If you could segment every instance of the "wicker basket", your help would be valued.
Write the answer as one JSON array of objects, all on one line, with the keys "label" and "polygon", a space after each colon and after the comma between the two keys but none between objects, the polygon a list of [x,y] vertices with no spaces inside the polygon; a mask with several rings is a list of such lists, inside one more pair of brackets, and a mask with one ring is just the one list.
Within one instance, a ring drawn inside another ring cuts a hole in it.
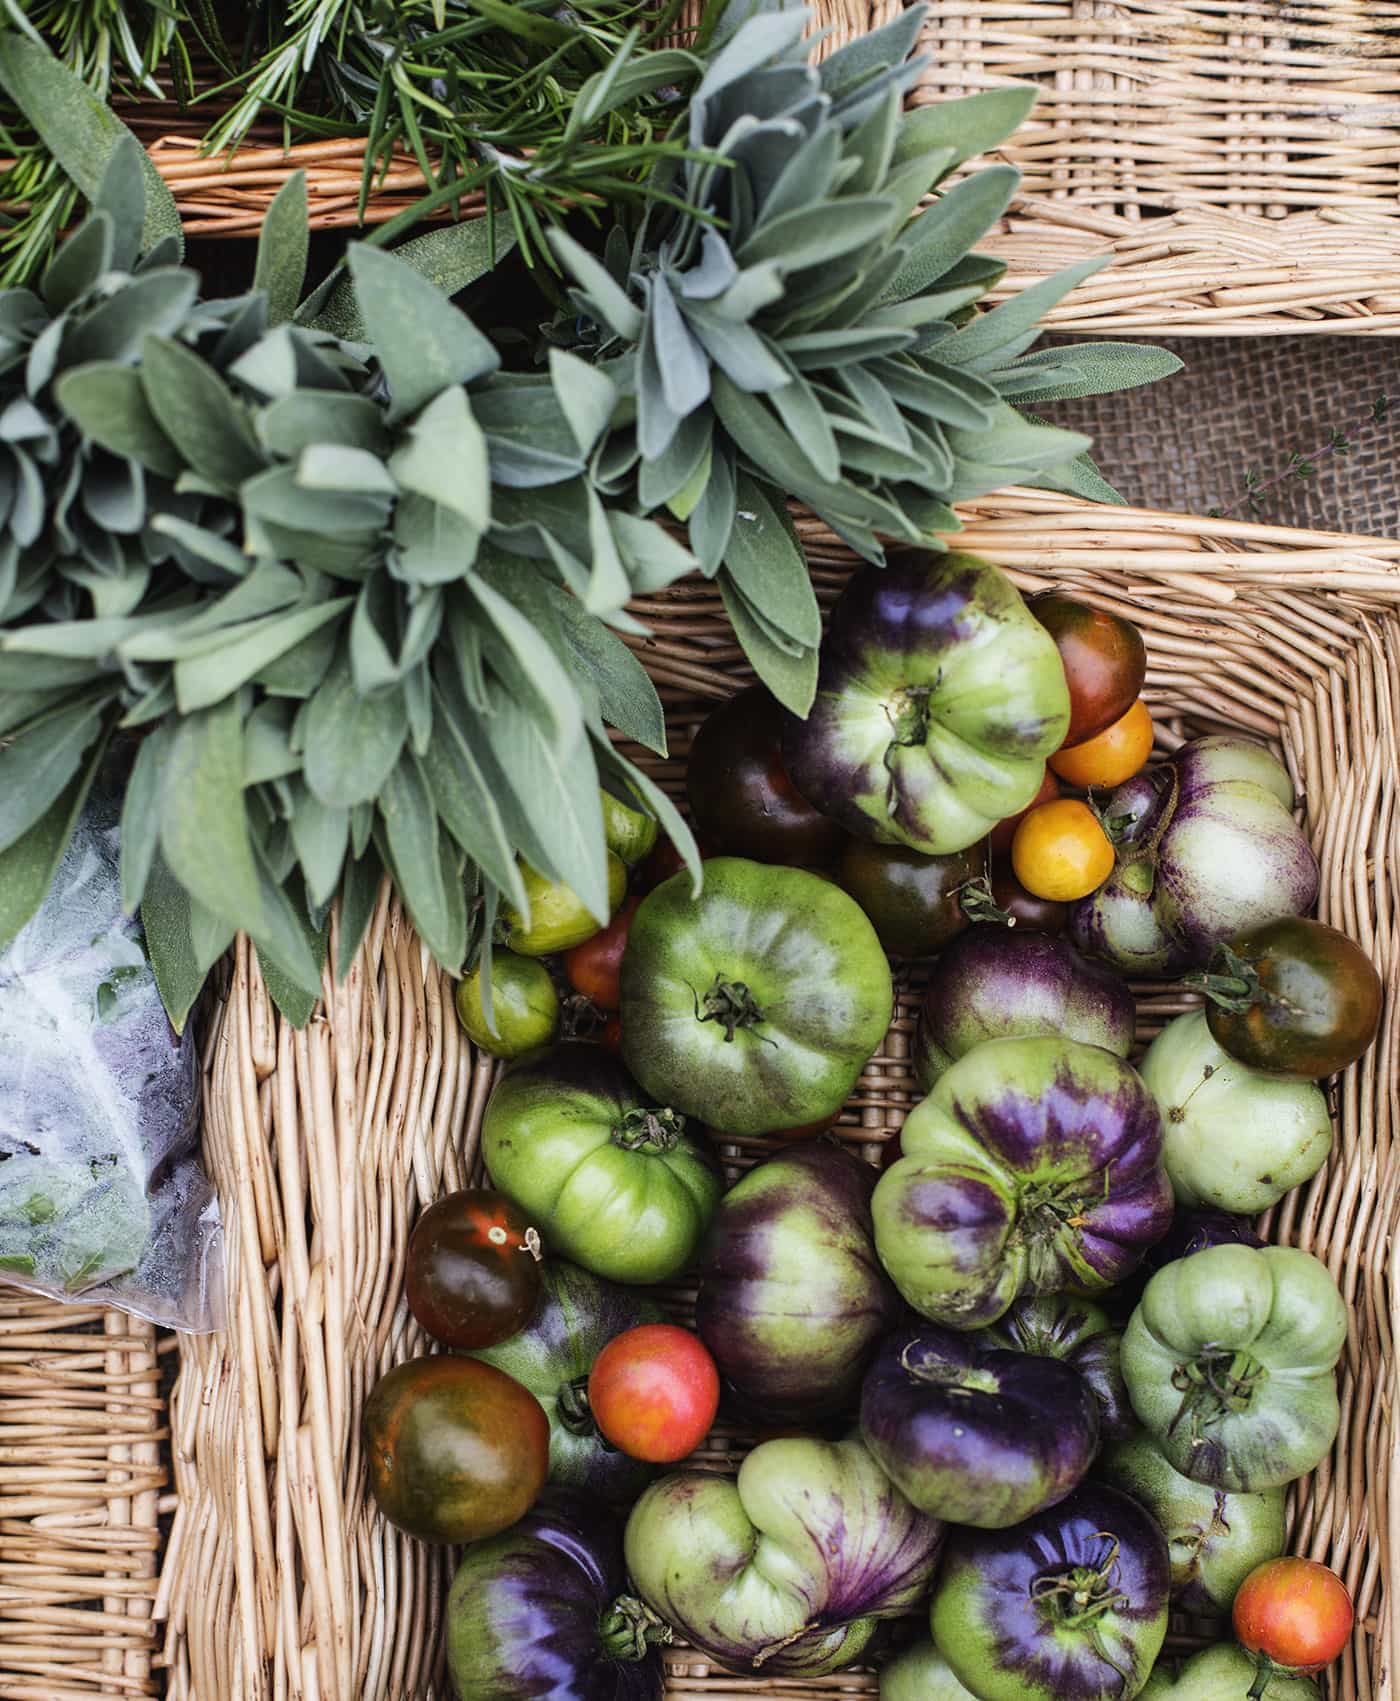
[{"label": "wicker basket", "polygon": [[[1035,81],[1044,92],[1032,118],[1001,153],[1025,172],[1022,193],[989,248],[1009,260],[1008,291],[1086,255],[1112,251],[1118,262],[1050,312],[1048,325],[1065,331],[1149,335],[1333,332],[1400,336],[1400,0],[932,0],[924,44],[932,62],[911,100],[918,103],[1016,81]],[[355,225],[364,155],[358,140],[326,140],[283,151],[272,123],[232,156],[208,160],[197,149],[215,108],[142,102],[125,109],[176,194],[191,233],[220,236],[253,233],[278,185],[297,167],[306,167],[316,227]],[[830,51],[899,12],[899,0],[812,0]],[[425,189],[417,163],[404,155],[382,179],[368,206],[366,223],[382,223],[410,205]],[[704,0],[686,0],[692,22]]]},{"label": "wicker basket", "polygon": [[[186,1340],[170,1414],[175,1509],[156,1602],[174,1701],[446,1701],[437,1665],[449,1557],[398,1537],[366,1501],[355,1418],[370,1383],[420,1344],[400,1294],[406,1239],[420,1204],[476,1175],[477,1132],[494,1069],[459,1034],[446,977],[436,971],[387,890],[350,976],[301,1034],[276,1018],[248,947],[239,946],[209,1048],[206,1150],[229,1220],[231,1318],[227,1335]],[[1306,824],[1323,862],[1322,912],[1365,944],[1391,992],[1380,1042],[1335,1094],[1341,1136],[1328,1169],[1274,1212],[1269,1232],[1319,1253],[1342,1283],[1355,1317],[1342,1375],[1344,1422],[1335,1454],[1294,1495],[1292,1544],[1339,1567],[1355,1594],[1362,1624],[1331,1688],[1344,1701],[1390,1698],[1396,1636],[1386,1584],[1400,1555],[1400,1521],[1388,1521],[1394,1394],[1390,1237],[1396,1220],[1395,1083],[1400,1063],[1400,858],[1400,544],[1090,506],[1039,492],[1011,491],[968,508],[965,544],[1009,566],[1027,590],[1053,583],[1134,617],[1149,637],[1148,696],[1166,749],[1199,731],[1237,726],[1281,747],[1298,782]],[[634,606],[655,635],[639,649],[666,702],[673,756],[652,768],[678,796],[690,737],[709,706],[748,677],[712,587],[696,580]],[[908,975],[901,974],[898,1018],[851,1099],[839,1131],[860,1153],[876,1158],[915,1096],[907,1059],[912,1007]],[[741,1683],[678,1648],[670,1654],[670,1701],[874,1696],[875,1675],[857,1672],[821,1682]],[[804,528],[820,597],[828,604],[851,568],[843,548],[810,522]],[[1140,1040],[1190,1001],[1161,987],[1141,990]],[[0,1697],[116,1694],[117,1689],[15,1687],[0,1642]],[[746,1445],[741,1434],[712,1436],[700,1462],[731,1470]],[[52,1649],[71,1648],[72,1623],[53,1611],[42,1619]],[[6,1566],[6,1592],[40,1586],[40,1558],[27,1580]],[[754,1161],[765,1141],[725,1148],[734,1166]]]}]

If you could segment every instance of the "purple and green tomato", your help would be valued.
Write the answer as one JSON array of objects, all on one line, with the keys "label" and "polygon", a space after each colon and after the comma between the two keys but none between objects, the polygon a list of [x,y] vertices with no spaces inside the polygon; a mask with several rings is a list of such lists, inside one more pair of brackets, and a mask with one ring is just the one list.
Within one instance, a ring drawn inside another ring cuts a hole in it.
[{"label": "purple and green tomato", "polygon": [[787,718],[783,747],[787,770],[796,786],[815,806],[855,835],[937,857],[964,850],[1030,803],[1043,781],[1046,758],[1060,745],[1069,722],[1069,694],[1057,648],[1007,577],[996,567],[969,554],[912,552],[855,573],[833,609],[821,648],[815,701],[806,719]]},{"label": "purple and green tomato", "polygon": [[957,1061],[910,1116],[901,1133],[903,1155],[878,1182],[872,1205],[878,1254],[902,1295],[920,1314],[951,1327],[970,1330],[995,1322],[1021,1293],[1102,1292],[1128,1275],[1171,1221],[1172,1194],[1161,1160],[1162,1128],[1156,1104],[1133,1067],[1104,1049],[1071,1040],[1044,1037],[989,1040]]},{"label": "purple and green tomato", "polygon": [[764,1421],[827,1417],[854,1401],[865,1365],[879,1336],[895,1324],[901,1306],[875,1254],[870,1207],[877,1172],[835,1143],[814,1141],[790,1148],[747,1173],[721,1200],[705,1243],[695,1325],[732,1395]]},{"label": "purple and green tomato", "polygon": [[823,1676],[861,1660],[882,1620],[910,1612],[926,1595],[942,1543],[944,1526],[913,1508],[856,1438],[830,1443],[798,1436],[764,1442],[746,1456],[735,1480],[711,1472],[683,1471],[662,1478],[643,1493],[627,1521],[624,1544],[628,1569],[639,1597],[705,1657],[733,1674],[771,1678]]},{"label": "purple and green tomato", "polygon": [[989,1039],[1057,1035],[1100,1047],[1126,1058],[1133,1043],[1136,1007],[1126,982],[1104,965],[1086,960],[1070,943],[1047,934],[983,925],[963,933],[943,949],[931,969],[921,1006],[914,1052],[915,1074],[926,1093],[953,1062]]},{"label": "purple and green tomato", "polygon": [[1140,1695],[1140,1701],[1243,1701],[1252,1696],[1261,1701],[1322,1701],[1322,1690],[1312,1677],[1275,1671],[1260,1691],[1253,1687],[1258,1675],[1257,1663],[1238,1644],[1228,1643],[1205,1648],[1181,1662],[1161,1659]]},{"label": "purple and green tomato", "polygon": [[1203,1616],[1228,1613],[1240,1585],[1256,1565],[1283,1554],[1286,1540],[1284,1494],[1282,1486],[1256,1492],[1230,1492],[1193,1481],[1176,1470],[1148,1435],[1140,1433],[1105,1450],[1096,1474],[1134,1497],[1151,1513],[1168,1538],[1172,1568],[1172,1598],[1184,1611]]},{"label": "purple and green tomato", "polygon": [[1079,1374],[1090,1387],[1098,1403],[1100,1439],[1110,1440],[1128,1436],[1136,1427],[1121,1370],[1121,1333],[1099,1306],[1068,1293],[1019,1297],[998,1321],[977,1334],[979,1343],[1063,1362]]},{"label": "purple and green tomato", "polygon": [[1166,1266],[1151,1279],[1125,1330],[1122,1356],[1123,1374],[1136,1415],[1174,1468],[1194,1481],[1231,1491],[1258,1491],[1284,1485],[1314,1468],[1330,1448],[1340,1423],[1335,1368],[1347,1335],[1348,1310],[1325,1264],[1294,1247],[1220,1245]]},{"label": "purple and green tomato", "polygon": [[1170,1568],[1166,1539],[1139,1503],[1111,1487],[1088,1482],[1059,1504],[1007,1530],[952,1529],[931,1606],[932,1636],[953,1671],[981,1701],[1127,1701],[1141,1690],[1163,1643],[1167,1626]]},{"label": "purple and green tomato", "polygon": [[567,1695],[573,1701],[659,1701],[665,1683],[660,1649],[671,1633],[628,1589],[616,1518],[585,1499],[561,1496],[541,1503],[504,1534],[468,1547],[453,1581],[447,1604],[447,1663],[459,1701],[532,1701],[543,1695]]},{"label": "purple and green tomato", "polygon": [[898,1332],[882,1343],[863,1384],[859,1425],[866,1447],[897,1486],[922,1511],[952,1523],[995,1529],[1008,1527],[1065,1498],[1087,1474],[1099,1444],[1099,1416],[1096,1396],[1082,1376],[1063,1362],[982,1344],[979,1337],[927,1325]]},{"label": "purple and green tomato", "polygon": [[1163,764],[1144,771],[1115,789],[1098,807],[1114,833],[1117,866],[1101,888],[1073,906],[1069,934],[1081,950],[1136,976],[1170,976],[1187,967],[1205,967],[1216,945],[1261,922],[1309,911],[1318,892],[1318,859],[1292,816],[1295,800],[1291,781],[1281,762],[1261,744],[1235,735],[1215,735],[1190,741]]}]

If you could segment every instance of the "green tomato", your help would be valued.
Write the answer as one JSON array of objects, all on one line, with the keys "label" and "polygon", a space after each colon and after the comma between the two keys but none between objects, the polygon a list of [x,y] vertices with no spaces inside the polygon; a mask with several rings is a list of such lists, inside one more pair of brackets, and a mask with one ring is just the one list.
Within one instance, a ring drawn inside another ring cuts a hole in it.
[{"label": "green tomato", "polygon": [[890,967],[871,923],[845,891],[812,873],[735,858],[716,858],[706,862],[703,893],[694,899],[689,874],[675,875],[644,898],[633,919],[621,973],[622,1054],[638,1081],[654,1096],[728,1134],[754,1135],[821,1122],[839,1110],[888,1028],[893,1009]]},{"label": "green tomato", "polygon": [[1347,1335],[1347,1309],[1327,1268],[1310,1254],[1289,1247],[1220,1245],[1167,1265],[1151,1279],[1123,1337],[1122,1370],[1136,1414],[1174,1468],[1196,1481],[1232,1491],[1258,1491],[1286,1484],[1315,1467],[1331,1447],[1340,1421],[1334,1369]]},{"label": "green tomato", "polygon": [[1261,1692],[1252,1688],[1258,1670],[1253,1659],[1234,1643],[1205,1648],[1178,1665],[1168,1658],[1157,1663],[1138,1701],[1241,1701],[1250,1696],[1258,1696],[1261,1701],[1321,1701],[1321,1689],[1311,1677],[1280,1673],[1272,1675]]},{"label": "green tomato", "polygon": [[636,867],[649,855],[656,843],[659,831],[658,822],[654,817],[627,805],[609,792],[602,790],[601,797],[605,837],[608,850],[620,858],[628,868]]},{"label": "green tomato", "polygon": [[482,1000],[480,963],[457,984],[455,1002],[460,1024],[473,1043],[489,1055],[512,1060],[553,1041],[559,1024],[559,1000],[549,973],[542,964],[500,947],[491,949],[492,1020],[488,1021]]},{"label": "green tomato", "polygon": [[1191,1480],[1176,1470],[1149,1436],[1140,1433],[1107,1449],[1097,1468],[1100,1475],[1138,1500],[1155,1518],[1168,1538],[1172,1569],[1172,1599],[1185,1611],[1206,1616],[1228,1612],[1240,1585],[1256,1565],[1285,1552],[1285,1489],[1276,1487],[1253,1493],[1229,1493]]},{"label": "green tomato", "polygon": [[510,949],[524,956],[537,957],[567,950],[587,940],[605,926],[622,901],[627,885],[627,869],[622,859],[610,850],[607,854],[608,914],[600,918],[593,915],[569,885],[549,880],[522,861],[520,870],[528,902],[528,922],[516,907],[508,902],[501,903],[498,926]]},{"label": "green tomato", "polygon": [[976,1701],[974,1694],[963,1685],[931,1640],[926,1639],[911,1646],[881,1669],[879,1676],[879,1701]]},{"label": "green tomato", "polygon": [[539,1226],[548,1252],[565,1256],[594,1273],[619,1282],[648,1284],[668,1280],[690,1263],[724,1186],[706,1148],[686,1134],[684,1117],[645,1101],[614,1056],[597,1046],[569,1042],[514,1065],[494,1087],[482,1124],[482,1152],[494,1185],[521,1206]]},{"label": "green tomato", "polygon": [[1197,1010],[1176,1018],[1153,1042],[1142,1062],[1141,1074],[1163,1110],[1164,1162],[1178,1202],[1250,1215],[1263,1211],[1318,1172],[1331,1148],[1333,1133],[1325,1096],[1314,1083],[1261,1074],[1228,1055],[1211,1035],[1205,1011]]}]

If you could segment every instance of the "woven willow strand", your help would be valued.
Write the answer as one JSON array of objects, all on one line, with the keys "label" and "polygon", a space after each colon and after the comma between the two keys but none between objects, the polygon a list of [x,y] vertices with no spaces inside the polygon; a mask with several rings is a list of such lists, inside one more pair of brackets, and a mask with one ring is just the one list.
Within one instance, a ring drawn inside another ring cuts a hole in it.
[{"label": "woven willow strand", "polygon": [[[209,1056],[206,1153],[231,1219],[230,1333],[186,1342],[172,1412],[176,1510],[158,1596],[173,1701],[447,1701],[438,1666],[448,1557],[398,1537],[366,1503],[355,1418],[372,1379],[422,1344],[401,1300],[402,1270],[410,1222],[420,1205],[478,1175],[477,1135],[494,1068],[459,1036],[447,979],[434,969],[387,891],[346,985],[326,987],[326,1011],[298,1036],[275,1017],[248,947],[240,945]],[[1147,690],[1163,751],[1202,731],[1236,726],[1273,742],[1291,766],[1323,871],[1320,912],[1362,941],[1379,966],[1389,992],[1381,1040],[1337,1091],[1338,1143],[1327,1169],[1273,1213],[1271,1233],[1323,1256],[1345,1291],[1355,1319],[1342,1372],[1343,1425],[1335,1453],[1292,1495],[1292,1545],[1338,1567],[1356,1596],[1361,1627],[1329,1684],[1332,1701],[1390,1701],[1396,1637],[1387,1587],[1398,1557],[1390,1517],[1395,1392],[1389,1245],[1397,1224],[1396,1080],[1400,1062],[1400,945],[1396,935],[1396,870],[1400,868],[1400,541],[1346,539],[1261,525],[1090,507],[1063,497],[1019,490],[969,506],[964,541],[1006,565],[1027,591],[1052,583],[1136,619],[1148,639]],[[636,646],[665,700],[673,754],[650,768],[680,798],[686,751],[709,706],[749,678],[711,586],[697,580],[633,606],[653,632]],[[901,970],[896,1021],[849,1102],[838,1131],[856,1150],[876,1158],[917,1097],[908,1058],[918,977]],[[682,1647],[669,1654],[668,1701],[875,1697],[875,1675],[859,1672],[807,1684],[727,1678]],[[852,565],[834,538],[804,521],[820,601],[828,607]],[[1139,987],[1139,1044],[1191,1001],[1176,989]],[[720,1431],[697,1454],[697,1464],[732,1471],[746,1438]],[[724,1148],[731,1173],[771,1148],[757,1139]],[[684,1317],[692,1294],[677,1287],[669,1302]]]}]

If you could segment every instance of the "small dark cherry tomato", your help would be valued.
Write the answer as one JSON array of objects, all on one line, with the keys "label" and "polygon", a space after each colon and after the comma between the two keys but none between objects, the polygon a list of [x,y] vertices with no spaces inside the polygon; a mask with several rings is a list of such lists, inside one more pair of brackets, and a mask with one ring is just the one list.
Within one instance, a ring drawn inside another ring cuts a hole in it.
[{"label": "small dark cherry tomato", "polygon": [[529,1510],[543,1489],[548,1467],[549,1421],[538,1400],[515,1379],[476,1359],[449,1353],[413,1359],[392,1368],[373,1388],[363,1411],[362,1430],[370,1487],[383,1515],[395,1526],[424,1542],[464,1543],[488,1538],[511,1526]]},{"label": "small dark cherry tomato", "polygon": [[1027,607],[1052,636],[1059,650],[1070,695],[1070,724],[1062,745],[1071,747],[1096,735],[1123,717],[1141,694],[1146,675],[1146,650],[1140,632],[1131,622],[1061,595],[1050,593],[1032,598]]},{"label": "small dark cherry tomato", "polygon": [[571,985],[602,1011],[615,1013],[620,1005],[619,974],[632,917],[641,899],[634,896],[625,900],[606,928],[567,952],[564,958],[565,971]]},{"label": "small dark cherry tomato", "polygon": [[1208,995],[1207,1023],[1221,1048],[1249,1067],[1271,1074],[1316,1080],[1345,1068],[1362,1055],[1375,1039],[1384,995],[1380,976],[1361,946],[1340,931],[1313,919],[1289,916],[1257,925],[1216,949],[1208,972],[1188,979]]},{"label": "small dark cherry tomato", "polygon": [[1056,934],[1061,933],[1068,922],[1069,906],[1056,900],[1040,898],[1027,891],[1017,878],[1009,862],[997,859],[991,864],[990,887],[993,905],[1023,930]]},{"label": "small dark cherry tomato", "polygon": [[434,1203],[421,1216],[409,1241],[404,1281],[410,1312],[430,1336],[446,1345],[466,1351],[495,1345],[523,1329],[533,1314],[541,1292],[540,1237],[521,1210],[498,1191],[482,1188],[456,1192]]},{"label": "small dark cherry tomato", "polygon": [[1003,820],[993,827],[987,842],[990,854],[994,857],[1009,857],[1016,828],[1028,812],[1042,803],[1054,800],[1061,796],[1062,789],[1056,776],[1048,767],[1038,791],[1026,808]]},{"label": "small dark cherry tomato", "polygon": [[697,832],[711,854],[739,856],[765,862],[807,867],[832,861],[841,846],[842,830],[800,795],[787,774],[780,751],[784,710],[765,689],[754,685],[716,708],[695,733],[686,774],[688,794]]},{"label": "small dark cherry tomato", "polygon": [[[1353,1601],[1341,1579],[1329,1567],[1312,1560],[1289,1556],[1264,1562],[1249,1573],[1236,1594],[1232,1611],[1234,1631],[1241,1645],[1260,1662],[1261,1678],[1276,1670],[1296,1675],[1314,1673],[1334,1661],[1346,1646],[1354,1625]],[[1265,1692],[1261,1682],[1249,1694]]]},{"label": "small dark cherry tomato", "polygon": [[701,1341],[687,1330],[668,1324],[644,1324],[614,1337],[596,1357],[588,1382],[588,1403],[598,1429],[612,1445],[632,1457],[656,1463],[673,1463],[692,1453],[712,1427],[718,1407],[720,1386],[715,1362]]},{"label": "small dark cherry tomato", "polygon": [[983,871],[986,848],[981,842],[951,855],[929,858],[903,846],[891,846],[849,838],[842,848],[838,881],[865,912],[888,953],[914,958],[932,955],[970,923],[960,901],[961,889]]}]

